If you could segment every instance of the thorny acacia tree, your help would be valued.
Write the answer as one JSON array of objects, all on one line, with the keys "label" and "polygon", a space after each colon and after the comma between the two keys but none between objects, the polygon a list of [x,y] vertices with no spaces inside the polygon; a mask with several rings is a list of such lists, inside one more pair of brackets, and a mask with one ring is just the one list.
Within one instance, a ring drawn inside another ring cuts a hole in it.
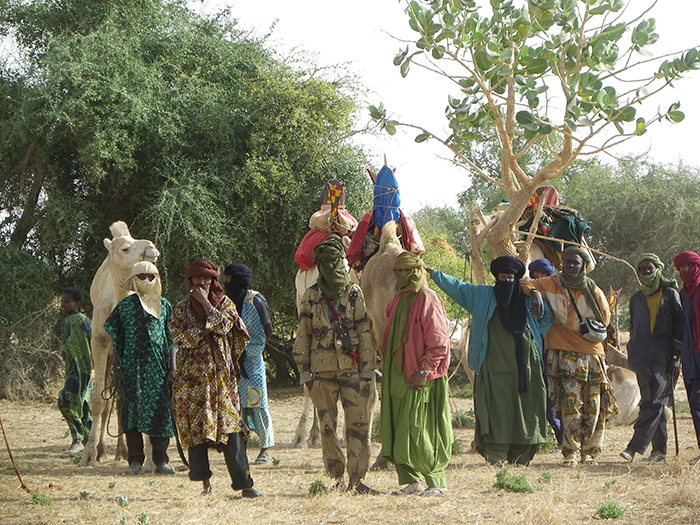
[{"label": "thorny acacia tree", "polygon": [[[0,33],[16,44],[16,57],[0,56],[0,265],[20,259],[14,251],[21,250],[54,271],[60,288],[71,285],[87,290],[94,273],[106,254],[102,241],[111,222],[123,219],[136,237],[153,239],[162,254],[158,262],[167,297],[173,302],[184,296],[184,268],[191,259],[204,256],[219,263],[244,262],[254,271],[253,286],[265,295],[274,312],[276,329],[286,334],[295,321],[293,250],[308,228],[308,217],[319,208],[324,183],[335,178],[345,183],[350,211],[356,214],[372,199],[364,155],[352,142],[356,101],[361,89],[357,81],[339,70],[300,66],[296,60],[278,58],[265,41],[250,38],[227,12],[204,18],[191,11],[183,0],[125,0],[118,2],[31,0],[0,0]],[[47,279],[39,279],[37,286],[47,288]]]},{"label": "thorny acacia tree", "polygon": [[[490,0],[490,10],[471,0],[414,0],[406,3],[410,28],[419,35],[415,44],[399,51],[394,60],[404,78],[414,64],[452,81],[458,94],[449,97],[446,115],[451,133],[445,138],[419,125],[394,121],[382,105],[370,108],[371,116],[391,135],[399,125],[419,130],[416,142],[434,139],[445,145],[470,172],[503,189],[511,204],[489,229],[484,229],[471,241],[474,248],[487,239],[495,256],[512,255],[525,259],[529,250],[529,242],[516,249],[511,232],[537,187],[561,176],[578,156],[598,154],[646,132],[649,126],[663,120],[679,123],[684,117],[679,102],[652,114],[642,115],[642,104],[700,64],[698,49],[692,48],[672,56],[652,57],[648,48],[658,40],[654,19],[646,16],[657,2],[653,0],[641,14],[634,16],[621,0]],[[494,176],[476,163],[481,143],[495,132],[500,148],[500,175]],[[540,147],[548,153],[548,159],[534,167],[525,160],[530,152]],[[478,258],[480,249],[473,249],[473,255]]]}]

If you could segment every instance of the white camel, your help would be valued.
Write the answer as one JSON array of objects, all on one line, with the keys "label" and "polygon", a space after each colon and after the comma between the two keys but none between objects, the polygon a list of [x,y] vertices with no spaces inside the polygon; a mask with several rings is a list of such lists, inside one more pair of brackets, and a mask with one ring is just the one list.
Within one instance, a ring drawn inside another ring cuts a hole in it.
[{"label": "white camel", "polygon": [[[90,295],[93,307],[91,349],[94,374],[94,390],[91,401],[93,420],[89,437],[80,465],[85,466],[95,466],[105,456],[105,434],[107,427],[109,405],[102,396],[110,376],[114,360],[114,353],[110,337],[103,328],[103,324],[118,302],[130,293],[125,286],[133,265],[141,261],[155,262],[160,254],[152,242],[148,240],[137,240],[132,237],[126,224],[120,220],[110,225],[111,239],[105,238],[103,242],[108,254],[95,275],[90,290]],[[126,459],[127,453],[123,435],[119,435],[115,459]]]}]

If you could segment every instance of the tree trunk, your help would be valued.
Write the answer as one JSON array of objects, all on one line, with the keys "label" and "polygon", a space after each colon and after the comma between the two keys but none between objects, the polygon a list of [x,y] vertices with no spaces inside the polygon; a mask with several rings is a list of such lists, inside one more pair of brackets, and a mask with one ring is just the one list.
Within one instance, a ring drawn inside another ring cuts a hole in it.
[{"label": "tree trunk", "polygon": [[36,224],[37,216],[36,211],[45,178],[43,170],[41,173],[35,173],[21,216],[15,225],[9,244],[21,249],[25,242],[29,233]]}]

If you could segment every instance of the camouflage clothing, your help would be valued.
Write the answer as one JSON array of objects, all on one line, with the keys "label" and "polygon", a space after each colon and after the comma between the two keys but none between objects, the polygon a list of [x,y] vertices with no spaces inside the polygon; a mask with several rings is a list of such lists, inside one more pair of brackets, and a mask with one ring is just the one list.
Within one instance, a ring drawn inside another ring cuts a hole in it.
[{"label": "camouflage clothing", "polygon": [[314,375],[314,382],[309,394],[318,413],[322,438],[322,456],[326,472],[334,479],[342,478],[346,465],[343,452],[335,431],[338,412],[338,399],[341,398],[345,417],[346,429],[347,471],[350,478],[363,479],[368,471],[370,457],[369,434],[371,411],[376,386],[373,379],[369,381],[361,380],[356,370],[349,371],[321,372]]},{"label": "camouflage clothing", "polygon": [[376,365],[376,353],[370,330],[370,326],[361,289],[355,284],[351,283],[345,289],[338,299],[332,300],[333,308],[338,315],[336,322],[331,322],[332,313],[317,284],[310,287],[303,295],[294,354],[294,358],[299,368],[301,384],[307,383],[316,372],[326,372],[358,370],[361,378],[371,379]]},{"label": "camouflage clothing", "polygon": [[303,296],[294,354],[300,372],[302,385],[313,379],[310,396],[318,412],[321,426],[322,451],[324,466],[331,477],[338,479],[343,477],[346,462],[336,434],[338,397],[341,401],[345,414],[347,445],[347,468],[350,478],[363,479],[368,469],[370,456],[369,435],[371,411],[377,393],[372,371],[376,368],[376,356],[363,296],[359,286],[351,283],[347,285],[340,296],[329,305],[317,284],[309,288]]}]

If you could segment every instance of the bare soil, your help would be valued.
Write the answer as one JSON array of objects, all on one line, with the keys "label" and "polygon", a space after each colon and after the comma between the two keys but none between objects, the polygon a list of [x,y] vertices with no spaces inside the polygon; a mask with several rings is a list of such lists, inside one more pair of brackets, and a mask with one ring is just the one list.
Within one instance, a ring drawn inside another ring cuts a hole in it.
[{"label": "bare soil", "polygon": [[[247,501],[231,490],[222,455],[212,452],[213,495],[201,496],[201,483],[190,482],[172,443],[170,448],[171,462],[178,472],[172,477],[147,472],[136,476],[123,476],[126,463],[107,460],[97,468],[80,468],[60,452],[70,443],[60,414],[55,405],[0,401],[0,413],[10,447],[24,482],[35,494],[22,491],[3,442],[0,451],[0,524],[98,524],[249,523],[418,524],[451,523],[565,524],[600,523],[595,513],[602,502],[618,503],[625,515],[614,522],[631,524],[690,523],[700,522],[700,466],[690,467],[687,462],[698,454],[692,422],[687,410],[677,416],[681,448],[679,457],[674,457],[673,432],[669,423],[669,461],[664,464],[649,465],[637,459],[628,465],[618,455],[631,437],[632,427],[609,427],[603,453],[598,465],[563,469],[561,455],[551,452],[538,454],[529,468],[513,469],[512,474],[525,476],[537,489],[524,494],[493,487],[498,470],[485,464],[480,456],[468,450],[474,430],[456,429],[456,435],[467,451],[453,456],[448,472],[449,493],[438,497],[396,496],[389,494],[398,488],[395,471],[369,472],[366,483],[384,493],[378,496],[332,493],[309,496],[309,486],[318,479],[330,487],[330,480],[323,472],[320,448],[296,449],[289,447],[302,406],[301,388],[271,390],[270,402],[278,445],[269,452],[279,463],[251,466],[256,488],[266,496]],[[453,399],[453,411],[471,409],[471,399]],[[109,459],[114,457],[116,439],[108,440]],[[678,386],[676,400],[686,400],[683,388]],[[254,461],[258,450],[250,449],[249,458]],[[371,445],[374,456],[379,452],[379,444]]]}]

